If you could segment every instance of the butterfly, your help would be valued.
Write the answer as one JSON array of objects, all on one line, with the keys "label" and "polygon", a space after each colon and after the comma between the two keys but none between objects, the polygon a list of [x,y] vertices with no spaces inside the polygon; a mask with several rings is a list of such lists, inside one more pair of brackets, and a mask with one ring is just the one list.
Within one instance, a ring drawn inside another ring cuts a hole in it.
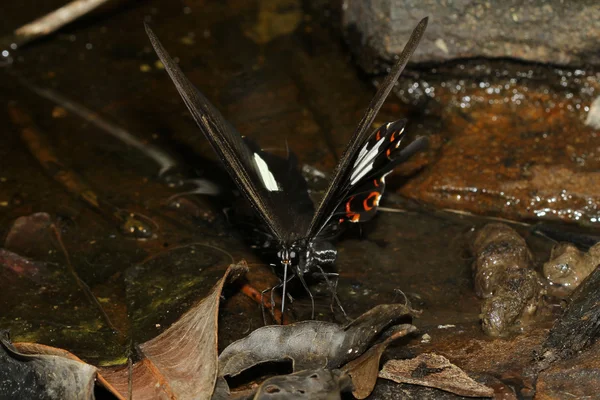
[{"label": "butterfly", "polygon": [[371,127],[378,112],[420,41],[427,26],[428,18],[424,18],[416,27],[397,61],[375,95],[355,131],[334,171],[328,187],[316,208],[309,195],[307,184],[297,167],[297,162],[291,154],[286,161],[262,150],[257,145],[241,136],[209,101],[186,77],[164,48],[149,26],[145,24],[146,31],[158,56],[198,126],[210,143],[239,189],[245,196],[272,237],[278,260],[283,270],[281,311],[285,308],[286,285],[296,275],[312,298],[314,319],[314,300],[303,277],[308,272],[318,268],[324,275],[323,266],[334,264],[338,252],[330,241],[342,224],[363,222],[372,218],[375,214],[385,187],[385,177],[398,165],[424,146],[427,140],[423,137],[417,138],[407,146],[400,148],[405,126],[404,120],[387,123],[372,132]]}]

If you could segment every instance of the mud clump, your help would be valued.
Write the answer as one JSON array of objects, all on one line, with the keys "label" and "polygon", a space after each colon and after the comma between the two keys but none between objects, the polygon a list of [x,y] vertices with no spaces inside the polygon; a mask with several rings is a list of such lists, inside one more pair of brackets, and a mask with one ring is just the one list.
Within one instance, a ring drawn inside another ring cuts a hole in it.
[{"label": "mud clump", "polygon": [[506,335],[515,327],[520,325],[523,319],[535,313],[542,293],[542,286],[537,274],[532,268],[532,256],[524,239],[515,231],[506,225],[498,223],[493,223],[485,226],[476,233],[471,248],[472,253],[475,257],[473,268],[475,289],[478,296],[484,299],[481,308],[481,314],[482,328],[487,335],[496,337]]},{"label": "mud clump", "polygon": [[575,245],[568,243],[558,243],[552,250],[549,261],[544,264],[543,271],[545,277],[550,285],[557,286],[570,292],[579,286],[584,279],[600,264],[600,244],[597,244],[590,248],[588,252],[584,253],[578,249]]}]

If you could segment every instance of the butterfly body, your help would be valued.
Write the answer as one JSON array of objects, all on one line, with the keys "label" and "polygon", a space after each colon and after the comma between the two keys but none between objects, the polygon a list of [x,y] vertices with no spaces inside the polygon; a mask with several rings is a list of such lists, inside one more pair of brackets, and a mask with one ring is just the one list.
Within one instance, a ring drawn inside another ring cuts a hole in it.
[{"label": "butterfly body", "polygon": [[274,248],[283,271],[282,285],[285,299],[286,284],[294,275],[298,277],[312,298],[302,275],[317,269],[326,277],[323,267],[334,263],[338,253],[331,241],[341,230],[342,224],[368,221],[374,216],[385,187],[385,177],[397,165],[424,146],[426,142],[424,137],[417,138],[407,146],[401,147],[405,123],[404,119],[385,124],[373,132],[371,126],[377,113],[418,44],[428,23],[426,17],[416,27],[400,57],[379,89],[358,125],[337,166],[321,201],[315,205],[309,195],[308,186],[297,166],[297,162],[293,154],[288,152],[287,158],[281,158],[264,151],[251,141],[242,137],[222,116],[219,112],[190,82],[171,58],[148,26],[146,30],[156,52],[197,124],[215,150],[238,187],[250,203],[266,228],[267,236],[266,247]]}]

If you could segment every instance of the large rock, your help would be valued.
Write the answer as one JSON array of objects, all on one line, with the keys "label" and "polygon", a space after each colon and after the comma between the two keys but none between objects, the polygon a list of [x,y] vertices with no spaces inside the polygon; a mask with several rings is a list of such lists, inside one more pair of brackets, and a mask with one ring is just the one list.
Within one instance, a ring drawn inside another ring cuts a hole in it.
[{"label": "large rock", "polygon": [[412,58],[412,62],[441,61],[457,58],[486,57],[512,57],[532,61],[565,65],[600,64],[600,3],[596,0],[584,0],[573,2],[555,0],[523,2],[518,0],[488,0],[481,2],[461,0],[345,0],[343,6],[343,22],[351,48],[355,49],[362,66],[369,72],[378,72],[380,61],[388,61],[401,51],[413,28],[422,17],[430,16],[430,23],[423,41]]}]

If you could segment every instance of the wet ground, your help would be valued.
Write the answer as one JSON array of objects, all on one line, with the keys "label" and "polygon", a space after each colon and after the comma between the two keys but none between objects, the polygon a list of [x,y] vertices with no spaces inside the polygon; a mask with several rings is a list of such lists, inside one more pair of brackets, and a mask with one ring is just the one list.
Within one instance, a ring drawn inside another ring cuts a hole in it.
[{"label": "wet ground", "polygon": [[[39,263],[25,266],[20,258],[9,259],[13,268],[2,272],[0,328],[9,329],[14,341],[30,341],[65,348],[94,365],[124,364],[132,346],[159,334],[215,283],[232,259],[246,258],[251,266],[248,281],[259,290],[277,284],[277,279],[227,218],[227,209],[237,206],[230,193],[231,183],[218,165],[204,137],[200,134],[151,48],[142,25],[146,20],[192,81],[244,135],[254,138],[264,149],[292,149],[305,165],[330,172],[374,92],[373,80],[358,71],[340,34],[337,4],[289,2],[184,0],[179,1],[118,2],[14,53],[14,64],[0,70],[0,118],[4,121],[0,144],[0,237],[7,238],[16,218],[47,212],[41,221],[26,221],[28,230],[5,248]],[[399,355],[413,354],[423,350],[443,352],[463,361],[462,367],[524,388],[520,372],[532,348],[540,343],[558,308],[551,297],[519,339],[486,339],[479,327],[480,301],[473,288],[469,242],[472,231],[497,216],[519,222],[511,225],[525,236],[539,268],[548,258],[553,241],[534,235],[527,223],[552,220],[595,233],[599,215],[598,175],[600,136],[582,122],[600,88],[598,73],[585,68],[562,69],[497,60],[478,60],[441,66],[412,66],[376,119],[377,124],[408,116],[410,135],[430,135],[430,149],[404,165],[390,179],[384,208],[373,222],[346,231],[338,243],[339,296],[349,315],[356,316],[378,304],[404,301],[404,294],[421,313],[415,324],[434,339],[391,349]],[[222,197],[191,195],[172,202],[170,197],[187,189],[167,184],[158,175],[160,167],[139,151],[29,89],[22,79],[66,96],[170,154],[183,177],[203,177],[226,187]],[[222,347],[263,325],[260,306],[232,289],[222,313],[219,340]],[[62,5],[63,1],[26,1],[3,8],[4,31],[8,32],[38,15]],[[31,147],[52,153],[66,171],[79,177],[73,190],[51,170],[43,168]],[[338,312],[332,316],[327,286],[315,280],[317,319],[344,319]],[[290,317],[299,320],[310,318],[310,301],[297,289]],[[8,104],[15,113],[31,117],[39,135],[27,136],[11,120]],[[131,212],[151,233],[141,239],[125,232]],[[101,200],[95,208],[81,199],[82,187]],[[493,363],[489,355],[507,353],[512,356]]]}]

